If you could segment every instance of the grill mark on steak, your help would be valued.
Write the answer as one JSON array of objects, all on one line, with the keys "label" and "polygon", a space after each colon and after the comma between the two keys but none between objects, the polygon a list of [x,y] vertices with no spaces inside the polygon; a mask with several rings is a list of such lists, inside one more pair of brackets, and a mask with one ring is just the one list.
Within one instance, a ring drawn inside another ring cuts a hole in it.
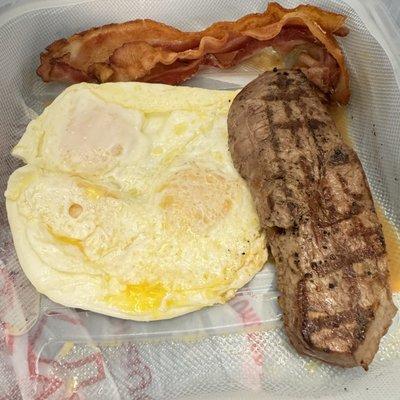
[{"label": "grill mark on steak", "polygon": [[[363,308],[359,307],[355,312],[347,311],[324,317],[320,317],[308,322],[303,325],[303,329],[302,331],[307,343],[312,345],[311,336],[314,334],[319,332],[324,329],[329,329],[333,330],[340,327],[341,325],[354,323],[356,326],[354,333],[355,338],[359,341],[363,341],[365,338],[365,334],[368,323],[371,318],[374,318],[374,313],[371,307],[367,308]],[[331,352],[330,348],[326,348],[325,351]],[[353,347],[351,350],[355,350]]]},{"label": "grill mark on steak", "polygon": [[[277,129],[279,129],[279,124],[274,124],[272,121],[273,116],[272,111],[269,107],[266,107],[266,115],[270,130],[270,134],[272,145],[278,165],[279,177],[283,182],[283,188],[284,194],[287,199],[293,194],[286,183],[286,177],[282,163],[282,160],[280,156],[280,147]],[[293,216],[293,203],[287,201],[287,209],[289,212],[290,216]]]},{"label": "grill mark on steak", "polygon": [[276,123],[272,125],[274,129],[285,129],[290,130],[294,137],[295,140],[298,136],[297,134],[296,136],[296,131],[297,131],[304,125],[300,122],[302,121],[294,120],[296,121],[291,121],[280,123]]},{"label": "grill mark on steak", "polygon": [[233,102],[228,117],[229,147],[236,168],[249,185],[262,225],[266,230],[272,253],[276,261],[278,286],[282,293],[279,303],[283,310],[285,328],[291,342],[300,353],[311,355],[328,362],[348,367],[358,365],[367,368],[378,348],[380,338],[384,335],[396,311],[389,288],[385,243],[365,175],[355,152],[344,143],[328,113],[321,95],[299,70],[280,73],[267,72],[245,87]]},{"label": "grill mark on steak", "polygon": [[293,101],[295,101],[302,97],[303,93],[300,89],[299,90],[295,90],[291,92],[289,92],[283,93],[278,96],[277,95],[268,93],[261,97],[261,99],[265,100],[267,102],[279,100],[282,100],[286,102]]},{"label": "grill mark on steak", "polygon": [[[317,130],[319,126],[324,126],[319,124],[319,121],[313,118],[309,120],[306,116],[305,118],[306,124],[310,130],[314,143],[314,144],[316,151],[318,163],[318,167],[319,171],[321,171],[323,164],[323,153],[322,148],[319,143],[316,134],[316,128]],[[301,105],[306,106],[303,102],[299,101]]]}]

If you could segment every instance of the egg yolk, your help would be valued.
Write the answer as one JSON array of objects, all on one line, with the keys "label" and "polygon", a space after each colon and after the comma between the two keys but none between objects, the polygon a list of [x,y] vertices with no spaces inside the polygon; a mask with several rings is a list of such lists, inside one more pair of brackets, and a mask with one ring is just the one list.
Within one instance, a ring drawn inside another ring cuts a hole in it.
[{"label": "egg yolk", "polygon": [[83,188],[86,196],[91,200],[98,200],[104,197],[108,197],[117,198],[117,196],[106,189],[99,186],[95,186],[95,185],[84,182],[79,182],[77,186]]},{"label": "egg yolk", "polygon": [[163,195],[159,205],[165,214],[166,227],[169,227],[176,232],[181,231],[186,234],[188,227],[192,232],[201,233],[212,227],[216,223],[226,217],[232,207],[232,197],[230,184],[225,178],[210,171],[205,171],[193,168],[188,170],[184,170],[177,173],[172,180],[161,188]]},{"label": "egg yolk", "polygon": [[155,284],[145,283],[139,284],[126,284],[125,289],[118,293],[106,296],[105,299],[108,303],[126,312],[134,312],[136,313],[157,311],[160,307],[163,300],[167,292],[163,285],[159,283]]},{"label": "egg yolk", "polygon": [[84,252],[84,248],[82,240],[58,234],[49,226],[46,227],[48,231],[53,237],[56,242],[61,244],[75,246],[80,249],[83,254]]},{"label": "egg yolk", "polygon": [[62,158],[66,160],[69,166],[78,171],[88,173],[97,173],[106,170],[115,165],[117,158],[137,144],[138,126],[140,119],[137,115],[126,109],[115,104],[109,104],[92,95],[86,98],[82,96],[75,104],[72,113],[61,137],[59,151]]}]

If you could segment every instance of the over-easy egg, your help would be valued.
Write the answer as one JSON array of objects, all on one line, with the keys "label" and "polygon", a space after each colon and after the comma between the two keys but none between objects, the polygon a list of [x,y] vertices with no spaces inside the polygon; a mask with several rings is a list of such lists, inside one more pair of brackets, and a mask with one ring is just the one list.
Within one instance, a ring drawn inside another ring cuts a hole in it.
[{"label": "over-easy egg", "polygon": [[14,155],[24,160],[26,164],[11,175],[6,193],[8,215],[16,249],[22,268],[37,290],[58,303],[134,320],[150,320],[168,318],[228,300],[261,269],[267,258],[265,239],[248,189],[234,168],[227,147],[227,113],[235,92],[139,83],[112,83],[100,85],[80,84],[68,88],[36,119],[30,123],[24,135],[13,151]]}]

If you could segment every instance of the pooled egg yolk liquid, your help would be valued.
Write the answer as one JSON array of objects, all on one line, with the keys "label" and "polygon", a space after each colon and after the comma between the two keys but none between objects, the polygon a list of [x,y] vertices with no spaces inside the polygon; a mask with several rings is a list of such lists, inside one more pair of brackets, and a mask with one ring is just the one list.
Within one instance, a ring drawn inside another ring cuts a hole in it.
[{"label": "pooled egg yolk liquid", "polygon": [[143,312],[153,312],[158,310],[167,292],[163,285],[158,283],[156,284],[142,283],[140,284],[126,284],[125,289],[115,294],[106,296],[105,301],[112,305],[117,307],[122,310],[129,312],[134,312],[138,313]]}]

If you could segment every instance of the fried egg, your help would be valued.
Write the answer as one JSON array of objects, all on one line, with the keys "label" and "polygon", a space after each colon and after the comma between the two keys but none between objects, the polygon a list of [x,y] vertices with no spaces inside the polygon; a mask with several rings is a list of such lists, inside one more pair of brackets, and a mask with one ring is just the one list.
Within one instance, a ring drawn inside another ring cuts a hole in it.
[{"label": "fried egg", "polygon": [[36,289],[57,303],[132,320],[154,320],[174,317],[203,307],[226,302],[262,268],[267,259],[266,244],[249,190],[233,166],[227,143],[227,112],[236,92],[140,83],[110,83],[101,85],[80,84],[69,87],[37,118],[31,122],[22,138],[12,152],[27,164],[11,174],[6,192],[7,212],[19,261],[25,273]]}]

